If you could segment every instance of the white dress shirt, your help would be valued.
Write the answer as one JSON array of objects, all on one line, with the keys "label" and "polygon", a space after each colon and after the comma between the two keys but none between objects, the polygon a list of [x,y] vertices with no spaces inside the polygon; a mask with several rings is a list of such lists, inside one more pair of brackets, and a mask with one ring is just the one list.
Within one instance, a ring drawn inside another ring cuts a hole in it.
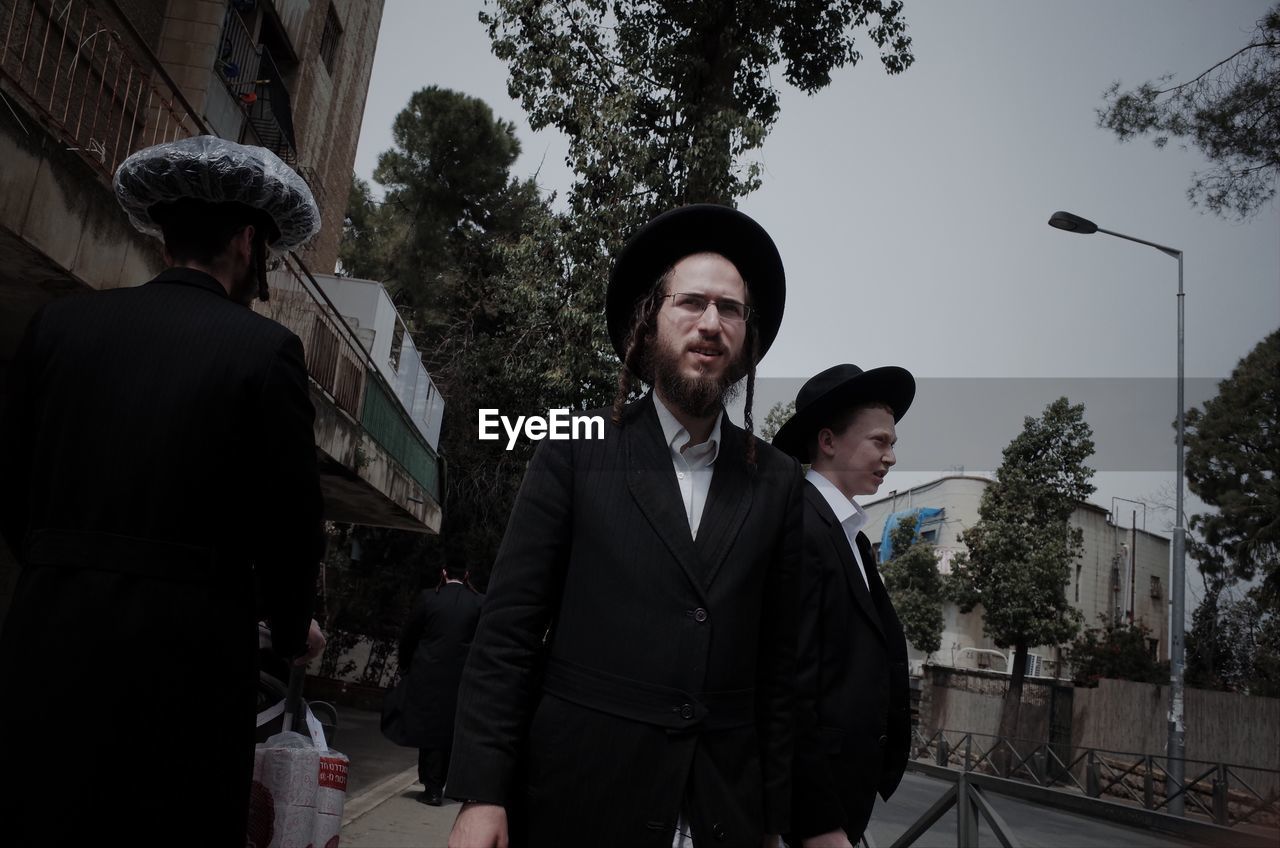
[{"label": "white dress shirt", "polygon": [[664,436],[668,445],[692,535],[695,539],[710,489],[714,463],[718,455],[723,409],[717,416],[708,440],[698,445],[690,445],[691,436],[654,392],[655,407]]},{"label": "white dress shirt", "polygon": [[868,516],[858,504],[843,494],[832,482],[819,472],[811,468],[806,475],[806,480],[814,485],[827,501],[841,524],[865,585],[870,589],[865,567],[856,542],[856,536],[868,523]]},{"label": "white dress shirt", "polygon": [[[686,512],[692,537],[696,537],[709,492],[713,471],[713,465],[718,455],[723,410],[718,414],[708,440],[698,445],[690,446],[691,435],[672,414],[655,391],[654,395],[655,407],[663,434],[669,448]],[[687,817],[682,808],[673,837],[673,848],[693,848]]]}]

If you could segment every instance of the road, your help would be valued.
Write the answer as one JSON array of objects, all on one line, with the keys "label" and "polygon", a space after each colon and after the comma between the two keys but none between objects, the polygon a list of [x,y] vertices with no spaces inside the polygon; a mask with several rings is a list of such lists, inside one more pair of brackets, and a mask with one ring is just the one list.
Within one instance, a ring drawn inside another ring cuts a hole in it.
[{"label": "road", "polygon": [[[1004,820],[1020,845],[1026,848],[1176,848],[1196,846],[1194,842],[1180,841],[1170,836],[1094,820],[988,793],[986,798]],[[947,790],[949,783],[909,772],[889,802],[877,801],[870,828],[871,836],[878,848],[887,848]],[[954,848],[957,844],[957,813],[954,807],[914,844],[920,848]],[[979,829],[979,846],[997,846],[1001,844],[983,819]]]}]

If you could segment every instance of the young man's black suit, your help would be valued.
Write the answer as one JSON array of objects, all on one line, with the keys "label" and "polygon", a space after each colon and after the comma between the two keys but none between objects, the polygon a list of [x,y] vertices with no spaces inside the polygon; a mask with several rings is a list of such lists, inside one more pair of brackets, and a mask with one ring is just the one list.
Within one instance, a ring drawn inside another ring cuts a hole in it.
[{"label": "young man's black suit", "polygon": [[669,846],[683,806],[697,844],[759,848],[763,834],[787,827],[793,722],[796,583],[800,550],[800,478],[796,461],[759,442],[756,466],[747,464],[745,432],[725,418],[708,498],[695,541],[651,394],[626,409],[621,428],[606,420],[604,439],[541,442],[528,468],[499,553],[461,689],[448,791],[451,796],[507,806],[512,845]]},{"label": "young man's black suit", "polygon": [[799,671],[802,722],[796,749],[792,841],[842,828],[855,841],[865,830],[877,792],[887,799],[896,788],[905,769],[910,739],[909,692],[906,646],[902,628],[875,566],[875,557],[867,537],[859,531],[856,540],[867,577],[864,583],[844,530],[823,494],[808,481],[804,483],[804,552],[800,582],[801,592]]}]

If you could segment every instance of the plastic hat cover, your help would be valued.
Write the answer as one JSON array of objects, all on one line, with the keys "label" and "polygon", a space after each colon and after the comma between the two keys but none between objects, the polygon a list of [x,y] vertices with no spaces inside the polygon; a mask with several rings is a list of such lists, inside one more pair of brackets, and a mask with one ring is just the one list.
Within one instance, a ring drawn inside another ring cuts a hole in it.
[{"label": "plastic hat cover", "polygon": [[117,199],[136,229],[158,238],[162,237],[160,228],[149,212],[154,205],[189,198],[213,203],[238,202],[267,213],[279,229],[280,237],[270,245],[274,251],[281,252],[296,248],[310,240],[321,229],[320,213],[311,191],[304,180],[273,153],[264,148],[242,145],[213,136],[204,135],[148,147],[129,156],[118,168],[114,178],[114,189]]}]

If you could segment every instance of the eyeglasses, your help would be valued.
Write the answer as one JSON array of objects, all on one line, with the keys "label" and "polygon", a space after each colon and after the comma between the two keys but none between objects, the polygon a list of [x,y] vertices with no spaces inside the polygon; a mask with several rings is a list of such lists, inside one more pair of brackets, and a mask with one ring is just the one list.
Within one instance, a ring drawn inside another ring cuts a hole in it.
[{"label": "eyeglasses", "polygon": [[661,296],[665,298],[670,298],[675,309],[685,316],[692,318],[700,317],[709,305],[715,304],[720,320],[739,323],[747,321],[752,313],[752,308],[746,304],[730,299],[713,300],[698,294],[688,293],[676,293]]}]

